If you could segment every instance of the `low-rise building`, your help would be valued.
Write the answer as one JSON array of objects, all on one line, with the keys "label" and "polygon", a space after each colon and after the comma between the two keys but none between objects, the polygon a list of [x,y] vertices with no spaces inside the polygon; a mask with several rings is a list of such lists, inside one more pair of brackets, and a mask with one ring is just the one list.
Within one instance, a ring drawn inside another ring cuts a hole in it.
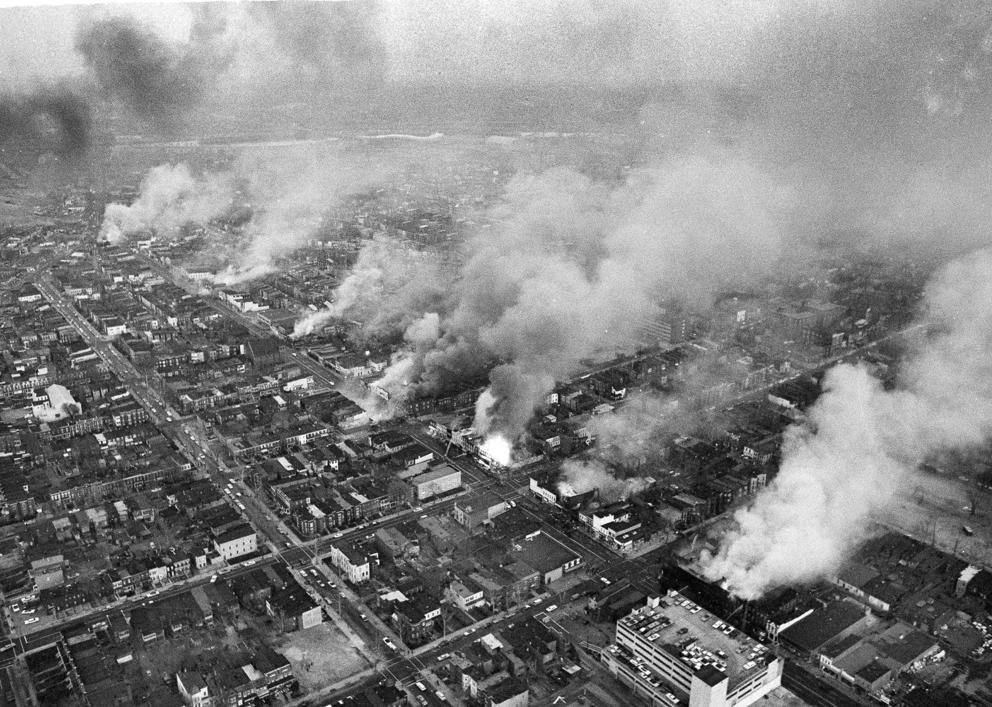
[{"label": "low-rise building", "polygon": [[456,522],[469,529],[473,530],[505,512],[509,509],[509,503],[490,490],[457,500],[453,508],[453,516]]},{"label": "low-rise building", "polygon": [[447,464],[442,464],[424,473],[414,477],[408,481],[414,492],[414,496],[417,501],[424,501],[457,489],[461,486],[461,471]]},{"label": "low-rise building", "polygon": [[515,546],[510,554],[513,559],[536,570],[540,576],[541,585],[547,585],[562,578],[565,574],[576,570],[582,563],[582,558],[556,540],[541,531],[537,531],[528,535]]},{"label": "low-rise building", "polygon": [[251,554],[258,550],[257,537],[254,531],[247,523],[242,523],[226,530],[214,537],[214,545],[218,553],[227,561]]},{"label": "low-rise building", "polygon": [[369,580],[371,565],[367,553],[355,544],[347,543],[333,545],[329,557],[335,567],[342,571],[351,583],[358,584]]}]

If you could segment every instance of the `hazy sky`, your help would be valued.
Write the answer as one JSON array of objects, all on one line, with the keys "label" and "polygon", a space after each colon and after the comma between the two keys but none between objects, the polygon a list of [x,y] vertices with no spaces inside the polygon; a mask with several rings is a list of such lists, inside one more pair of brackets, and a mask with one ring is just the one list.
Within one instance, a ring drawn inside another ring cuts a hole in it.
[{"label": "hazy sky", "polygon": [[[726,77],[734,73],[755,30],[775,19],[785,2],[778,0],[737,1],[697,0],[690,2],[528,2],[524,0],[441,0],[437,2],[395,0],[381,3],[346,3],[367,17],[370,40],[381,43],[387,76],[396,79],[475,79],[517,81],[564,79],[578,82],[601,81],[627,83],[632,81]],[[195,10],[186,4],[124,3],[109,5],[68,5],[0,8],[0,75],[3,87],[22,87],[41,77],[49,78],[81,72],[83,64],[73,45],[78,27],[88,21],[119,15],[134,17],[168,42],[187,41]],[[270,49],[259,4],[208,4],[223,15],[228,25],[226,31],[254,46],[240,48],[246,54]],[[333,52],[334,33],[322,31],[316,18],[335,3],[302,4],[277,10],[297,34],[283,33],[283,38],[307,41],[316,52]]]}]

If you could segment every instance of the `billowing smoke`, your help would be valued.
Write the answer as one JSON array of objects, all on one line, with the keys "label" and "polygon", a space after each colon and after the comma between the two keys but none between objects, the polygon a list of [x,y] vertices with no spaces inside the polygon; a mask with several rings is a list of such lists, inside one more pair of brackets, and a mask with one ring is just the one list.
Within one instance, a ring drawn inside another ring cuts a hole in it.
[{"label": "billowing smoke", "polygon": [[992,334],[992,250],[984,250],[949,264],[928,284],[921,323],[928,333],[924,343],[906,359],[896,390],[887,391],[861,366],[839,365],[827,372],[822,396],[810,410],[806,423],[787,430],[780,471],[774,481],[750,506],[735,513],[736,528],[723,538],[718,553],[700,558],[707,577],[725,582],[728,589],[741,598],[754,599],[776,586],[814,581],[834,573],[865,535],[870,514],[889,506],[898,488],[912,481],[911,474],[920,462],[943,450],[980,444],[992,435]]},{"label": "billowing smoke", "polygon": [[[387,379],[411,382],[408,392],[436,392],[452,382],[489,370],[490,385],[476,406],[475,429],[514,441],[553,386],[578,370],[582,359],[608,355],[627,348],[636,329],[659,312],[658,302],[674,293],[699,298],[709,297],[716,288],[755,277],[770,267],[779,251],[793,206],[791,191],[726,151],[714,151],[710,156],[673,160],[659,167],[631,175],[627,181],[613,188],[566,169],[517,177],[508,185],[503,202],[487,215],[493,227],[480,229],[466,244],[466,259],[455,285],[442,297],[426,288],[437,300],[429,310],[441,313],[438,339],[405,352],[394,363],[402,368],[402,375],[387,374]],[[353,293],[377,290],[368,283],[381,278],[382,266],[376,258],[374,268],[358,267],[338,290],[336,307],[325,318],[352,306]]]},{"label": "billowing smoke", "polygon": [[633,176],[613,190],[566,169],[515,179],[507,189],[506,201],[491,214],[494,225],[469,242],[470,255],[456,289],[454,304],[443,324],[444,335],[422,361],[423,380],[429,383],[469,358],[483,363],[495,358],[504,362],[491,370],[489,392],[477,411],[476,428],[483,433],[497,432],[515,440],[554,384],[579,370],[583,359],[608,355],[627,348],[636,329],[659,312],[658,302],[674,293],[699,298],[709,297],[715,288],[755,277],[774,263],[794,204],[789,190],[728,152],[716,152],[709,156],[675,160]]},{"label": "billowing smoke", "polygon": [[569,459],[562,464],[562,476],[559,481],[559,490],[564,493],[582,494],[592,490],[598,490],[600,500],[607,503],[625,499],[650,487],[654,482],[652,478],[642,477],[619,478],[599,460],[581,460]]},{"label": "billowing smoke", "polygon": [[440,316],[433,312],[429,312],[409,325],[404,333],[404,341],[409,348],[401,349],[394,354],[390,365],[381,379],[376,382],[377,386],[388,393],[394,404],[402,400],[405,396],[406,390],[411,383],[414,372],[414,352],[418,351],[425,347],[431,346],[440,336]]},{"label": "billowing smoke", "polygon": [[384,236],[371,239],[361,249],[358,259],[346,277],[335,290],[334,299],[330,306],[301,318],[294,327],[293,338],[313,333],[331,321],[344,317],[362,321],[365,335],[380,335],[407,329],[407,341],[422,343],[426,333],[435,332],[432,341],[437,339],[437,314],[426,315],[435,318],[433,325],[426,325],[423,319],[412,320],[443,296],[444,278],[437,263],[427,254],[409,249],[397,240]]},{"label": "billowing smoke", "polygon": [[100,233],[101,238],[110,242],[118,242],[128,235],[150,231],[165,233],[171,232],[189,223],[206,223],[211,219],[222,215],[230,209],[234,190],[232,176],[226,173],[209,174],[196,178],[184,163],[173,165],[161,165],[151,169],[142,181],[138,198],[129,206],[113,203],[107,205]]},{"label": "billowing smoke", "polygon": [[42,88],[32,93],[19,95],[0,95],[0,144],[14,141],[37,140],[61,156],[70,159],[77,159],[87,150],[90,141],[91,123],[91,111],[87,102],[79,95],[65,87]]},{"label": "billowing smoke", "polygon": [[203,6],[192,26],[189,43],[179,46],[171,45],[132,18],[121,16],[101,19],[80,27],[76,39],[76,48],[105,95],[124,104],[138,116],[162,128],[172,129],[185,112],[200,103],[215,76],[230,60],[229,51],[221,49],[213,40],[223,28],[223,21],[209,7]]},{"label": "billowing smoke", "polygon": [[253,279],[275,270],[277,260],[295,251],[317,232],[326,214],[349,196],[360,193],[382,183],[397,167],[381,159],[377,161],[366,154],[350,154],[332,141],[311,143],[295,148],[284,148],[276,155],[263,151],[251,151],[242,155],[234,171],[247,182],[247,191],[251,196],[255,215],[246,230],[247,242],[227,269],[218,275],[218,279],[231,283]]}]

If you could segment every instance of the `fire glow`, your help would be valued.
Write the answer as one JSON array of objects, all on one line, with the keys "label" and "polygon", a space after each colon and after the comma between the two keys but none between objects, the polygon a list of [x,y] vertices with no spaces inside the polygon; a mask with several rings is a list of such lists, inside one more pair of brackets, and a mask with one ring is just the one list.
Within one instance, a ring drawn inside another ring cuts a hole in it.
[{"label": "fire glow", "polygon": [[494,435],[487,438],[481,446],[480,451],[490,459],[502,466],[509,466],[512,460],[512,445],[507,439],[500,435]]}]

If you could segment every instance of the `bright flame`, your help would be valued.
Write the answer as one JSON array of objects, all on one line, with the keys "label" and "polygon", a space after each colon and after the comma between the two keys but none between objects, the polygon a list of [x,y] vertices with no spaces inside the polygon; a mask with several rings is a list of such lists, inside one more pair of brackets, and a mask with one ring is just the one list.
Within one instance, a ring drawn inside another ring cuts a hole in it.
[{"label": "bright flame", "polygon": [[510,441],[500,435],[494,435],[486,439],[480,448],[483,453],[498,464],[508,467],[512,459],[512,445]]}]

